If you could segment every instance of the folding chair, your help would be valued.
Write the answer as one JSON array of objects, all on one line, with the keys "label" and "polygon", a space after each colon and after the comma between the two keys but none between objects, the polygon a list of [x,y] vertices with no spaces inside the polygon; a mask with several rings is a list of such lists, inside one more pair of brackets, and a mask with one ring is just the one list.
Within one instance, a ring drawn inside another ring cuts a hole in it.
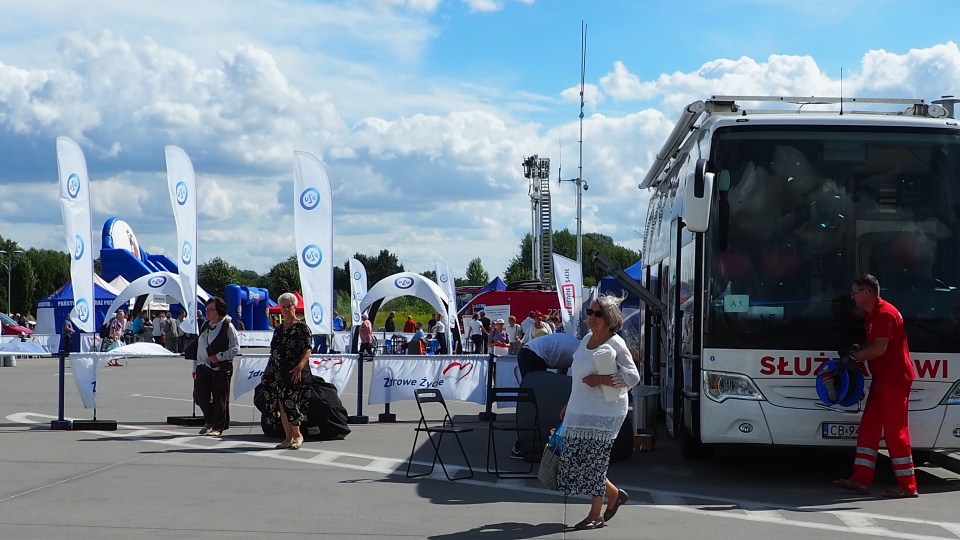
[{"label": "folding chair", "polygon": [[[533,432],[533,449],[542,448],[545,444],[542,439],[538,406],[534,391],[530,388],[491,388],[488,393],[488,406],[492,408],[497,403],[516,403],[516,412],[512,421],[506,419],[506,415],[497,415],[488,421],[488,439],[486,469],[488,473],[495,474],[500,478],[538,478],[533,466],[536,459],[529,460],[529,467],[525,470],[501,470],[498,462],[495,437],[495,432],[506,432],[513,433],[516,440],[521,432]],[[520,423],[521,409],[532,407],[533,423],[526,422]],[[491,454],[493,458],[493,469],[491,469]]]},{"label": "folding chair", "polygon": [[[414,391],[415,397],[420,413],[420,420],[415,430],[416,434],[411,453],[408,461],[406,474],[407,478],[415,478],[425,476],[433,473],[436,463],[439,462],[448,480],[459,480],[473,477],[474,473],[458,434],[474,431],[469,427],[458,427],[454,425],[440,390],[432,387],[431,389],[418,389]],[[455,477],[451,477],[440,455],[440,448],[444,434],[452,434],[456,439],[470,474]],[[429,470],[425,472],[412,474],[411,468],[418,438],[421,432],[426,434],[430,441],[434,451],[434,458]],[[424,405],[430,403],[438,403],[443,410],[444,414],[441,424],[436,420],[427,420],[424,411]],[[434,439],[434,434],[438,434],[438,438]]]}]

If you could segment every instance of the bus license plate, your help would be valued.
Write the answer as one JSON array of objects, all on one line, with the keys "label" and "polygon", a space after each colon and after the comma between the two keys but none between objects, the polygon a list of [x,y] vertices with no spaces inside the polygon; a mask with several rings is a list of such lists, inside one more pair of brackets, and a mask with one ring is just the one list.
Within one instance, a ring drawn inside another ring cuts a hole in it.
[{"label": "bus license plate", "polygon": [[860,426],[857,424],[831,423],[824,423],[822,426],[822,437],[825,439],[856,439],[858,435]]}]

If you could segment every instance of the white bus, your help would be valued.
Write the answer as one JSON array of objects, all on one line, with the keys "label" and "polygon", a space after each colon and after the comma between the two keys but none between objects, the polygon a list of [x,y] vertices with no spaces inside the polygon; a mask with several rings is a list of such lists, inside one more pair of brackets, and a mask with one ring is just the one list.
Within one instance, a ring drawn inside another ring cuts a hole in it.
[{"label": "white bus", "polygon": [[647,373],[660,388],[669,434],[680,438],[686,457],[704,457],[718,444],[814,446],[854,446],[863,400],[849,408],[823,406],[816,393],[814,373],[841,348],[864,341],[863,319],[850,296],[850,282],[863,272],[878,276],[882,297],[896,306],[904,316],[911,354],[919,376],[911,391],[909,420],[916,461],[922,462],[927,449],[960,447],[960,151],[960,130],[951,97],[928,103],[921,100],[715,96],[688,106],[639,188],[651,191],[643,248],[644,286],[662,301],[663,313],[648,307],[641,323]]}]

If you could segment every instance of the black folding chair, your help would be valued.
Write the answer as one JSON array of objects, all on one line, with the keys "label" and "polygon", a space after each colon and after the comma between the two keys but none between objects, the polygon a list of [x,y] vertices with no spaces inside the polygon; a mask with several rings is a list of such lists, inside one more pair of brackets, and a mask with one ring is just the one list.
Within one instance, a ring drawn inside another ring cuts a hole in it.
[{"label": "black folding chair", "polygon": [[[450,415],[444,399],[438,388],[414,390],[415,397],[420,413],[420,420],[415,430],[416,434],[408,464],[406,474],[407,478],[416,478],[432,474],[438,460],[448,480],[459,480],[473,477],[474,473],[466,454],[459,436],[462,433],[472,432],[473,428],[455,426]],[[440,455],[440,447],[445,434],[451,434],[455,437],[465,461],[469,474],[455,477],[451,477]],[[429,470],[422,473],[411,473],[411,468],[418,438],[421,433],[426,433],[434,451],[434,458]],[[436,420],[428,420],[424,412],[424,404],[438,403],[440,407],[434,407],[438,413],[441,406],[444,414],[442,421]],[[438,435],[434,440],[434,434]]]},{"label": "black folding chair", "polygon": [[[495,474],[500,478],[537,478],[534,468],[535,459],[529,459],[527,470],[501,470],[498,460],[495,436],[495,432],[508,432],[514,434],[514,440],[518,439],[521,432],[528,432],[533,433],[533,449],[542,448],[545,444],[542,439],[539,413],[535,394],[532,388],[492,388],[488,393],[489,410],[495,403],[516,403],[516,412],[512,421],[508,420],[506,415],[492,415],[488,423],[488,441],[486,467],[488,473]],[[521,422],[521,411],[532,410],[532,423],[527,421]],[[491,454],[493,458],[493,469],[491,469]]]}]

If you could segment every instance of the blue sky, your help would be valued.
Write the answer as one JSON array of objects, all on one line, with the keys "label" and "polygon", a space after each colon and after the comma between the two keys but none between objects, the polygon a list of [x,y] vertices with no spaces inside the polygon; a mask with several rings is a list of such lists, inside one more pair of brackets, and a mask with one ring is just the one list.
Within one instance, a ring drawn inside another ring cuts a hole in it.
[{"label": "blue sky", "polygon": [[[592,188],[584,196],[584,231],[608,233],[615,241],[639,250],[648,194],[635,188],[684,104],[716,94],[837,95],[842,66],[845,95],[933,98],[960,91],[960,59],[954,29],[960,7],[954,2],[830,1],[715,0],[674,2],[538,0],[398,0],[229,2],[224,0],[154,4],[108,1],[6,4],[0,26],[0,234],[28,247],[65,249],[56,188],[55,137],[71,136],[84,148],[93,185],[94,228],[113,215],[128,221],[150,252],[171,252],[177,238],[165,189],[164,145],[181,145],[194,161],[200,194],[200,262],[220,255],[236,266],[263,272],[293,253],[292,208],[293,150],[312,151],[326,163],[333,184],[336,265],[357,251],[371,255],[389,248],[409,270],[422,271],[444,258],[459,277],[477,255],[492,276],[503,271],[530,225],[530,205],[520,161],[533,153],[557,161],[562,140],[565,179],[575,175],[578,131],[581,21],[588,23],[583,175]],[[575,230],[575,192],[570,184],[554,185],[554,228]]]}]

